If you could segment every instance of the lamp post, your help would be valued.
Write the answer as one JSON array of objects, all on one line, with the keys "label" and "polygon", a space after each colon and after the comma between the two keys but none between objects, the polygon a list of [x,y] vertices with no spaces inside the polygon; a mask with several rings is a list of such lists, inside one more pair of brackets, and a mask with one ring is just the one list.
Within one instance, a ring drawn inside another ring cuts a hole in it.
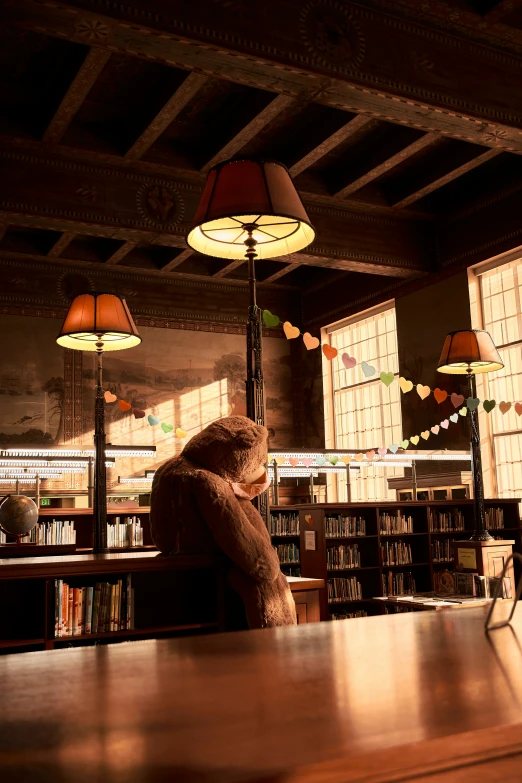
[{"label": "lamp post", "polygon": [[[446,338],[439,361],[438,372],[455,375],[467,375],[468,387],[468,397],[476,398],[475,374],[485,373],[501,369],[504,365],[489,333],[482,330],[464,330],[449,333]],[[472,476],[474,492],[474,505],[475,527],[471,540],[484,541],[493,540],[487,530],[485,517],[484,496],[478,413],[476,408],[469,408],[470,432],[470,438],[472,457]]]},{"label": "lamp post", "polygon": [[245,259],[248,263],[249,299],[247,330],[247,359],[246,404],[247,416],[258,424],[265,424],[265,413],[262,359],[262,333],[261,310],[257,305],[256,290],[255,260],[285,256],[302,249],[313,241],[315,233],[286,167],[275,161],[257,161],[241,159],[224,161],[211,169],[187,241],[191,248],[206,255],[233,260]]},{"label": "lamp post", "polygon": [[106,446],[104,408],[105,402],[102,381],[102,354],[106,351],[122,350],[138,345],[141,340],[125,300],[115,294],[105,293],[85,293],[77,296],[72,302],[57,340],[58,344],[68,349],[96,352],[97,362],[95,408],[94,451],[94,481],[93,504],[94,528],[94,553],[107,552],[107,507],[105,453]]}]

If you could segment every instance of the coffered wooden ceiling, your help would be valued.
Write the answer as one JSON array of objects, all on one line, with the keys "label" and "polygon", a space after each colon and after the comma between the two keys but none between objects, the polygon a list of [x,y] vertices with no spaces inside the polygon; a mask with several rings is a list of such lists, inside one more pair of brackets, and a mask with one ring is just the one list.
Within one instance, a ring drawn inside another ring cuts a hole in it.
[{"label": "coffered wooden ceiling", "polygon": [[205,257],[188,250],[184,239],[210,166],[233,155],[277,158],[288,166],[318,234],[312,246],[290,257],[258,262],[258,276],[263,285],[304,292],[326,291],[329,298],[347,284],[363,292],[469,263],[521,244],[522,133],[522,2],[511,0],[453,0],[446,2],[364,0],[354,3],[331,0],[197,0],[178,2],[163,0],[44,2],[33,0],[3,0],[0,39],[0,260],[28,259],[87,267],[119,267],[177,280],[246,281],[245,263]]}]

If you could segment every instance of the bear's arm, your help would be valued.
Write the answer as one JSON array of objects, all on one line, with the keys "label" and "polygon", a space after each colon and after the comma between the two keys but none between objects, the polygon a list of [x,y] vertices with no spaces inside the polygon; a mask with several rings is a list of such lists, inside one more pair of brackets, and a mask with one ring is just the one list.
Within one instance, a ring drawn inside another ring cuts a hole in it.
[{"label": "bear's arm", "polygon": [[238,501],[229,485],[219,477],[204,471],[198,471],[194,479],[193,489],[200,512],[222,551],[244,572],[256,581],[274,581],[280,573],[280,565],[276,552],[272,547],[269,539],[256,530],[242,510]]}]

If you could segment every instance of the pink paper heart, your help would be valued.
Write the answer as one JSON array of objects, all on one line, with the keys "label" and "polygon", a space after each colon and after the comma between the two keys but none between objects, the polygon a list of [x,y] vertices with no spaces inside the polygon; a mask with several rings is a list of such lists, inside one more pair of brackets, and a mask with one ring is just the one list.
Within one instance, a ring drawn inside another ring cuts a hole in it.
[{"label": "pink paper heart", "polygon": [[446,419],[440,422],[440,426],[444,428],[444,429],[448,429],[449,425],[449,421],[450,420]]},{"label": "pink paper heart", "polygon": [[387,453],[387,448],[379,448],[378,450],[378,454],[381,456],[385,456]]},{"label": "pink paper heart", "polygon": [[344,365],[347,370],[353,368],[357,365],[357,361],[354,357],[350,357],[348,353],[343,353],[341,358]]},{"label": "pink paper heart", "polygon": [[451,396],[451,401],[455,409],[461,407],[464,402],[464,396],[460,394],[452,393]]},{"label": "pink paper heart", "polygon": [[302,462],[306,467],[310,467],[314,460],[313,458],[304,458],[303,457]]},{"label": "pink paper heart", "polygon": [[299,462],[299,458],[289,458],[289,462],[293,467],[297,466]]},{"label": "pink paper heart", "polygon": [[435,425],[431,427],[431,431],[434,435],[438,435],[438,434],[440,430],[440,426],[439,425]]}]

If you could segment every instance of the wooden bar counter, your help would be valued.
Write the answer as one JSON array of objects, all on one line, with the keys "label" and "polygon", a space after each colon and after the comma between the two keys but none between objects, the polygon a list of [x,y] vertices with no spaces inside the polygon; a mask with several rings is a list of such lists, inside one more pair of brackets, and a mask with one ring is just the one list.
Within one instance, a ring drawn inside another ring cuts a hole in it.
[{"label": "wooden bar counter", "polygon": [[[268,783],[382,783],[409,780],[430,783],[474,781],[521,781],[522,765],[522,607],[516,613],[512,626],[486,636],[483,629],[486,607],[462,612],[405,614],[191,638],[133,642],[102,648],[77,648],[12,655],[0,659],[0,780],[4,783],[94,783],[167,783],[236,783],[244,781]],[[512,607],[509,602],[498,608],[501,615]]]}]

